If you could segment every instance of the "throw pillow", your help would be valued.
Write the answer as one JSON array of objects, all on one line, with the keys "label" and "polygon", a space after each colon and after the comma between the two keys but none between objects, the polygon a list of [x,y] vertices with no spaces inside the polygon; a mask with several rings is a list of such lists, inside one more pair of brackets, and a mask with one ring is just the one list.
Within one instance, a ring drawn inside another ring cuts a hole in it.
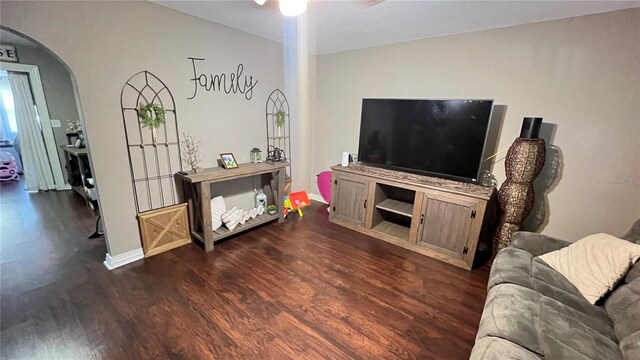
[{"label": "throw pillow", "polygon": [[222,196],[218,196],[211,199],[211,206],[212,226],[212,230],[215,231],[221,227],[222,223],[222,214],[226,212],[226,205],[224,200]]},{"label": "throw pillow", "polygon": [[237,207],[233,206],[230,210],[223,214],[221,218],[227,228],[231,231],[235,229],[239,222],[239,213]]},{"label": "throw pillow", "polygon": [[605,234],[596,234],[585,237],[566,247],[540,256],[543,261],[570,281],[590,303],[594,304],[617,283],[640,256],[640,245]]}]

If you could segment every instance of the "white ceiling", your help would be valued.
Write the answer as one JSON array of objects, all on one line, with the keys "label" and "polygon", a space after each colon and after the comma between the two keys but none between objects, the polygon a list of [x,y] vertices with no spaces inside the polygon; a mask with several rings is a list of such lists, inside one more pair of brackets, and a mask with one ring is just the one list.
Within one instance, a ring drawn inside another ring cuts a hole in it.
[{"label": "white ceiling", "polygon": [[[545,21],[612,11],[640,6],[640,0],[628,1],[421,1],[388,0],[380,2],[373,0],[336,1],[324,0],[311,0],[306,14],[308,27],[308,50],[314,54],[323,54],[421,39]],[[218,1],[169,1],[151,0],[156,3],[189,14],[276,41],[282,42],[291,26],[285,26],[285,18],[279,13],[275,0],[271,0],[263,7],[257,6],[253,0]],[[369,2],[379,3],[368,7]]]}]

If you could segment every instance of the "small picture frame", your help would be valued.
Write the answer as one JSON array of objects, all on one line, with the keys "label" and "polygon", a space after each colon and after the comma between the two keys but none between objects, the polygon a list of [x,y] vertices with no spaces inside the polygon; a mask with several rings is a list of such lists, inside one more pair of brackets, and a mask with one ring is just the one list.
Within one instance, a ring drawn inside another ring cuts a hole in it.
[{"label": "small picture frame", "polygon": [[220,156],[223,165],[225,169],[231,169],[238,168],[239,166],[233,154],[231,153],[221,153]]}]

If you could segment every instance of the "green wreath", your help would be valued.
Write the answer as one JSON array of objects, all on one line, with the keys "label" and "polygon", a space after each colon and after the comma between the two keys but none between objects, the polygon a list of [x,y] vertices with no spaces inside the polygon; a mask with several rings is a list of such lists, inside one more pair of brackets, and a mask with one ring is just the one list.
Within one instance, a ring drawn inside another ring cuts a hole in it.
[{"label": "green wreath", "polygon": [[279,128],[281,128],[285,123],[285,117],[286,113],[284,111],[280,110],[275,115],[275,125]]},{"label": "green wreath", "polygon": [[165,114],[165,110],[159,105],[153,103],[149,103],[143,106],[141,103],[137,111],[138,116],[143,127],[148,127],[152,129],[157,129],[166,122]]}]

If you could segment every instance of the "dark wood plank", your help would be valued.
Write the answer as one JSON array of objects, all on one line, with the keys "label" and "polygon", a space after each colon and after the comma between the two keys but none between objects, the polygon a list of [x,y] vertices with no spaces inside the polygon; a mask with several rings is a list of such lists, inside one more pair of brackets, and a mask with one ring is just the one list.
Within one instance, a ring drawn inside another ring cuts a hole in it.
[{"label": "dark wood plank", "polygon": [[271,223],[217,244],[215,253],[205,253],[195,244],[187,245],[109,272],[102,263],[106,249],[102,239],[87,240],[95,219],[80,196],[72,192],[25,193],[17,183],[2,183],[0,192],[0,358],[81,358],[85,359],[178,358],[227,359],[348,359],[352,358],[463,359],[469,356],[486,296],[487,268],[479,268],[470,272],[412,252],[330,223],[325,205],[315,203],[304,210],[304,217],[290,216],[282,223]]}]

